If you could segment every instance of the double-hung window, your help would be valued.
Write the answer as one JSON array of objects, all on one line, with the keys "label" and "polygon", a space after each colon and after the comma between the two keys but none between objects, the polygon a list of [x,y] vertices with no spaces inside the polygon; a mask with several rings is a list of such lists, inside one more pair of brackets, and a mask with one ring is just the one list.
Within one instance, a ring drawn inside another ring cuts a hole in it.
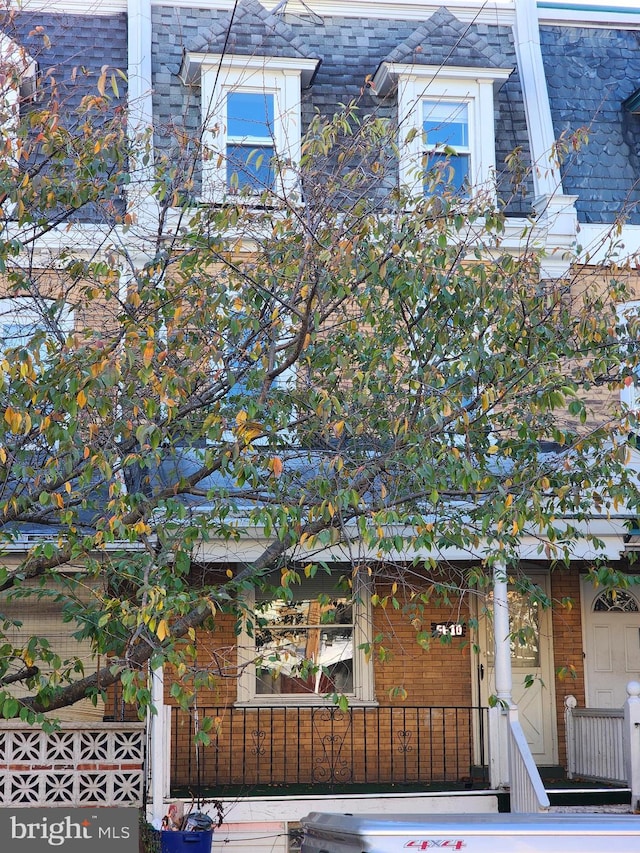
[{"label": "double-hung window", "polygon": [[208,202],[221,202],[238,195],[258,202],[267,194],[271,203],[281,193],[288,193],[297,186],[296,166],[300,159],[301,137],[301,88],[309,84],[318,64],[318,59],[208,54],[191,52],[185,56],[181,73],[182,78],[186,83],[200,84],[203,134],[202,199]]},{"label": "double-hung window", "polygon": [[252,194],[274,189],[275,166],[274,119],[276,96],[275,92],[261,91],[229,91],[226,96],[226,183],[228,192],[249,190]]},{"label": "double-hung window", "polygon": [[423,138],[424,142],[425,193],[429,193],[432,183],[427,179],[430,174],[442,181],[435,186],[449,186],[456,194],[467,195],[470,188],[470,160],[471,152],[469,138],[469,104],[464,101],[443,101],[425,99],[421,101]]},{"label": "double-hung window", "polygon": [[365,582],[356,581],[353,589],[337,584],[337,577],[318,573],[315,578],[302,578],[301,583],[291,585],[288,596],[274,596],[273,592],[256,589],[253,601],[247,601],[248,616],[239,639],[238,658],[241,673],[238,686],[238,699],[241,704],[317,704],[336,694],[347,696],[351,702],[373,702],[372,666],[367,650],[371,632],[370,596]]},{"label": "double-hung window", "polygon": [[[383,62],[372,79],[374,88],[379,95],[387,96],[395,89],[398,103],[398,141],[400,152],[400,183],[415,196],[449,191],[458,195],[472,196],[480,192],[494,197],[495,149],[494,92],[509,76],[513,69],[424,65]],[[430,180],[429,172],[433,168],[441,181]]]},{"label": "double-hung window", "polygon": [[631,367],[631,371],[623,378],[620,394],[620,399],[623,409],[628,412],[633,412],[637,418],[640,411],[640,364],[638,364],[638,350],[640,338],[640,301],[631,301],[617,305],[618,332],[620,339],[620,348],[621,354]]}]

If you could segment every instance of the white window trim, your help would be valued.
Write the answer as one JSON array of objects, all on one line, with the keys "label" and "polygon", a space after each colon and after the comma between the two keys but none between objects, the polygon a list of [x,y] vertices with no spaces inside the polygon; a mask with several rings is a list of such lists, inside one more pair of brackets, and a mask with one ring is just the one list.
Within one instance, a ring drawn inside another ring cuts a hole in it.
[{"label": "white window trim", "polygon": [[[31,335],[40,329],[50,336],[54,332],[45,318],[39,304],[55,303],[56,299],[47,297],[16,296],[0,298],[0,326],[2,326],[3,318],[9,317],[17,324],[33,330]],[[65,335],[74,330],[74,316],[72,308],[63,305],[58,311],[56,321],[59,331]]]},{"label": "white window trim", "polygon": [[[4,120],[0,122],[0,132],[4,138],[9,140],[11,153],[10,158],[14,165],[18,166],[15,156],[16,136],[20,113],[20,98],[30,98],[34,95],[37,70],[37,64],[24,49],[5,34],[0,31],[0,67],[4,74],[5,79],[0,89],[0,98],[2,102],[0,109]],[[10,214],[11,210],[5,209],[5,213]]]},{"label": "white window trim", "polygon": [[[351,706],[378,705],[375,699],[373,669],[373,657],[366,655],[362,645],[371,643],[373,638],[371,607],[371,596],[368,581],[362,578],[354,595],[354,641],[353,692],[346,694]],[[256,679],[256,669],[255,662],[256,654],[254,637],[247,630],[247,620],[244,618],[238,641],[238,667],[239,671],[236,706],[241,707],[288,706],[315,706],[323,704],[331,705],[333,700],[317,694],[257,694],[255,689]],[[251,593],[246,596],[245,602],[248,613],[253,613],[255,605],[255,596]]]},{"label": "white window trim", "polygon": [[385,94],[397,85],[400,158],[399,175],[401,184],[417,196],[423,194],[422,159],[425,148],[422,129],[422,104],[424,100],[467,104],[469,136],[469,176],[471,196],[476,195],[480,189],[489,194],[489,199],[495,199],[495,146],[494,93],[510,75],[513,69],[418,65],[397,63],[383,63],[373,80],[376,93]]},{"label": "white window trim", "polygon": [[[274,94],[274,112],[273,145],[278,159],[290,161],[293,167],[299,162],[301,151],[301,87],[309,82],[318,65],[318,60],[299,58],[273,58],[269,57],[189,53],[183,65],[182,75],[184,82],[196,82],[196,69],[200,72],[203,143],[202,200],[206,202],[223,202],[230,195],[228,191],[226,154],[227,140],[225,121],[226,113],[226,95],[229,91],[266,92]],[[297,181],[295,168],[282,170],[276,177],[275,193],[292,191]]]},{"label": "white window trim", "polygon": [[[635,381],[625,384],[623,383],[620,389],[620,401],[624,411],[629,411],[637,414],[640,410],[640,384],[639,380],[640,372],[640,367],[635,371]],[[621,325],[626,322],[627,316],[630,312],[634,312],[640,324],[640,300],[633,300],[627,302],[618,304],[616,310],[618,321]]]}]

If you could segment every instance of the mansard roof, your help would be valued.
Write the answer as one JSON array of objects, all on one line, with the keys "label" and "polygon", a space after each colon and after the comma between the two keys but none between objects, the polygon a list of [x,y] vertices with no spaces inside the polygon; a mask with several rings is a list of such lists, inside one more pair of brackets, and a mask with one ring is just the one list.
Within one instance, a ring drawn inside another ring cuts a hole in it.
[{"label": "mansard roof", "polygon": [[620,218],[640,226],[640,114],[634,114],[625,108],[625,102],[633,99],[640,80],[640,55],[638,30],[543,25],[539,31],[555,136],[570,135],[583,127],[587,133],[587,141],[569,152],[562,166],[563,187],[566,193],[577,195],[576,207],[579,221],[586,223],[613,223]]},{"label": "mansard roof", "polygon": [[278,16],[265,9],[257,0],[239,0],[235,9],[223,14],[207,29],[185,46],[188,52],[222,54],[313,59],[321,59],[318,55],[308,49],[303,40]]},{"label": "mansard roof", "polygon": [[441,66],[506,68],[511,67],[503,51],[495,43],[491,44],[478,29],[460,21],[451,14],[448,9],[444,8],[437,11],[424,23],[385,57],[384,62],[392,64],[435,65]]}]

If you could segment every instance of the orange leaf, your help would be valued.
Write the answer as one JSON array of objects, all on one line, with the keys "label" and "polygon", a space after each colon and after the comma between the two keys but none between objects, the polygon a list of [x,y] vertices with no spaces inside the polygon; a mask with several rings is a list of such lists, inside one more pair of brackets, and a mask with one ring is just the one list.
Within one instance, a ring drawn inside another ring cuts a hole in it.
[{"label": "orange leaf", "polygon": [[148,367],[151,363],[153,358],[154,352],[154,345],[153,341],[148,341],[145,346],[143,354],[143,362],[145,367]]}]

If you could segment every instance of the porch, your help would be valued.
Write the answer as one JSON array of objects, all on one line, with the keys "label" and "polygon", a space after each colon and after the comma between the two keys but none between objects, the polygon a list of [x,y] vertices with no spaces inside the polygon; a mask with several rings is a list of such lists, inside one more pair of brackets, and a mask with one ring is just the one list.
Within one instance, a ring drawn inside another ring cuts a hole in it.
[{"label": "porch", "polygon": [[176,797],[191,791],[203,796],[257,796],[275,793],[355,793],[381,791],[420,791],[435,785],[441,790],[488,788],[488,708],[444,706],[349,707],[346,711],[334,706],[233,707],[204,707],[186,712],[176,708],[171,708],[171,794]]}]

